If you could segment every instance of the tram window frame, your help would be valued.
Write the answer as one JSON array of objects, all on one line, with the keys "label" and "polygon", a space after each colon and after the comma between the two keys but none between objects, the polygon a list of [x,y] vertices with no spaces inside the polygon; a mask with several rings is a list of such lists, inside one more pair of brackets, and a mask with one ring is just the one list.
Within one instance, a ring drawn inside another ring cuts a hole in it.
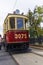
[{"label": "tram window frame", "polygon": [[[17,20],[17,29],[24,29],[24,27],[23,18],[18,17]],[[18,22],[21,18],[22,22],[22,27],[19,27],[20,23],[18,26]]]},{"label": "tram window frame", "polygon": [[10,26],[11,28],[15,28],[15,17],[11,17],[9,18],[10,20]]},{"label": "tram window frame", "polygon": [[27,28],[26,25],[26,24],[28,20],[26,18],[25,21],[25,30]]},{"label": "tram window frame", "polygon": [[5,25],[6,23],[6,32],[8,29],[8,20],[7,18]]}]

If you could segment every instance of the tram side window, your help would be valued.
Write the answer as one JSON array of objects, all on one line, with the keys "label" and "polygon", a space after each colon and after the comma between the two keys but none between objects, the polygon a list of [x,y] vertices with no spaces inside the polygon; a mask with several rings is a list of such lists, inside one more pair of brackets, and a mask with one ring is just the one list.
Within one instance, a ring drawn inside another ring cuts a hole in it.
[{"label": "tram side window", "polygon": [[8,20],[6,20],[6,28],[8,31]]},{"label": "tram side window", "polygon": [[25,29],[27,29],[27,26],[28,22],[27,24],[28,20],[26,18],[25,20]]},{"label": "tram side window", "polygon": [[11,28],[15,28],[15,18],[14,17],[10,17],[10,26]]}]

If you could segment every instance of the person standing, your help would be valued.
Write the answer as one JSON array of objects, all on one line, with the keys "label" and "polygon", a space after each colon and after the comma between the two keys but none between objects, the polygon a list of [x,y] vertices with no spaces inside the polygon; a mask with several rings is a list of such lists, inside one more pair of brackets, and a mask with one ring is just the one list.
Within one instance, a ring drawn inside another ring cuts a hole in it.
[{"label": "person standing", "polygon": [[2,42],[2,38],[0,34],[0,49],[1,51]]}]

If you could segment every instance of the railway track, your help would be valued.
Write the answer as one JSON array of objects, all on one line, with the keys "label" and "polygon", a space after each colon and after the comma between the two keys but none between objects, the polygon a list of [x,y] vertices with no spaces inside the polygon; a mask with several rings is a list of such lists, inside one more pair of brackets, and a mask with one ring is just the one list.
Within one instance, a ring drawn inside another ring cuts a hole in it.
[{"label": "railway track", "polygon": [[32,48],[43,50],[43,46],[41,45],[30,45],[31,49]]}]

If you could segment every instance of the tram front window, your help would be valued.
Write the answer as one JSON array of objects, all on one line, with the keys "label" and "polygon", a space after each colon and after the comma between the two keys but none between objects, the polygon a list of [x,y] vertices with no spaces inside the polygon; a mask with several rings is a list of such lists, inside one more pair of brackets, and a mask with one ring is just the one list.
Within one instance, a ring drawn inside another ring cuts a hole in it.
[{"label": "tram front window", "polygon": [[11,28],[15,28],[15,18],[14,17],[10,17],[10,26]]},{"label": "tram front window", "polygon": [[17,28],[19,29],[23,29],[23,18],[17,18]]}]

